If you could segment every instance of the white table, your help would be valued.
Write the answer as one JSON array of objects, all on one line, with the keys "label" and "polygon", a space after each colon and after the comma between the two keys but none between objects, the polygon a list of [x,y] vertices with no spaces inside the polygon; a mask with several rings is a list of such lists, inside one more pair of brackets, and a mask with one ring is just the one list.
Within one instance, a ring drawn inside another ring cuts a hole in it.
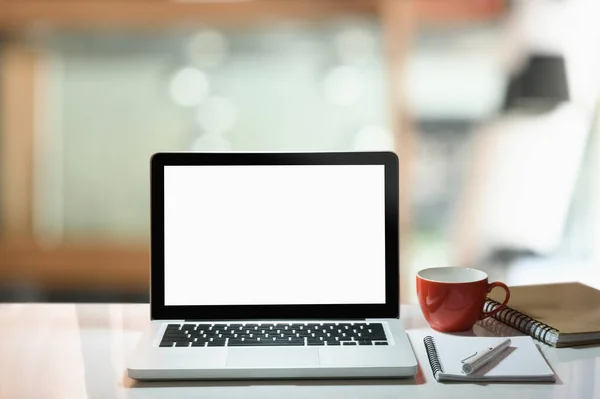
[{"label": "white table", "polygon": [[[542,350],[558,376],[556,384],[440,384],[433,379],[422,345],[413,343],[421,367],[416,378],[405,380],[325,381],[207,382],[137,382],[126,377],[125,364],[149,318],[149,305],[102,304],[98,305],[52,304],[2,304],[0,308],[0,398],[13,399],[28,398],[43,399],[58,398],[63,399],[80,398],[99,399],[122,398],[285,398],[461,398],[554,398],[600,398],[600,347],[580,349],[555,349],[542,345]],[[416,306],[403,306],[400,313],[408,330],[428,327]]]}]

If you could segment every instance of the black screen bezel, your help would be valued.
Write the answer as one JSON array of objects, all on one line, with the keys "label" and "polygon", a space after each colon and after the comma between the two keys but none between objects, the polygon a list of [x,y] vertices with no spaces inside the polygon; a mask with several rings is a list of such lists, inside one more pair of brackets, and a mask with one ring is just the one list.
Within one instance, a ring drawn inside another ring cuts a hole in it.
[{"label": "black screen bezel", "polygon": [[[274,153],[183,153],[156,153],[150,159],[151,177],[151,275],[150,294],[151,316],[153,320],[183,319],[190,320],[255,320],[294,319],[332,319],[399,318],[399,190],[398,157],[392,152]],[[385,185],[385,304],[262,305],[255,305],[165,306],[164,301],[164,167],[173,165],[363,165],[384,165]]]}]

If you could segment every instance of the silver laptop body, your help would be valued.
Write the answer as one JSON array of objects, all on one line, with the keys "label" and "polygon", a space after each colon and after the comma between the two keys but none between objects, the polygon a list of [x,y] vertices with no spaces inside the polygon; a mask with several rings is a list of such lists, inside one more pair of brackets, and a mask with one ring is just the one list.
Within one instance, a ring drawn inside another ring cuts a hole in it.
[{"label": "silver laptop body", "polygon": [[356,378],[380,378],[411,377],[417,373],[417,362],[399,317],[398,180],[398,158],[391,152],[346,153],[157,153],[151,160],[151,322],[128,361],[128,377],[142,380],[175,379]]}]

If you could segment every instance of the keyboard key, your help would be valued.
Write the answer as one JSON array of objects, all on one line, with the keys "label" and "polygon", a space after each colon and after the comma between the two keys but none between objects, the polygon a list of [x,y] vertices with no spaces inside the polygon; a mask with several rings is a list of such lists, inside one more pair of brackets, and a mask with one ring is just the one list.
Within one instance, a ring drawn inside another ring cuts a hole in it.
[{"label": "keyboard key", "polygon": [[247,340],[249,341],[243,340],[245,341],[238,341],[228,342],[227,346],[231,347],[242,346],[248,347],[251,346],[259,346],[260,342],[259,341],[251,340]]},{"label": "keyboard key", "polygon": [[363,340],[359,340],[358,343],[360,345],[372,345],[372,342],[371,341]]},{"label": "keyboard key", "polygon": [[171,335],[167,335],[163,336],[162,340],[174,342],[179,341],[188,341],[190,340],[186,337],[188,336],[180,335],[173,336]]},{"label": "keyboard key", "polygon": [[162,341],[159,346],[162,347],[173,347],[174,342],[172,341]]},{"label": "keyboard key", "polygon": [[212,327],[213,330],[220,330],[225,329],[223,328],[227,326],[227,324],[222,324],[223,323],[219,324],[214,324]]},{"label": "keyboard key", "polygon": [[211,326],[210,324],[198,324],[196,328],[196,331],[203,331],[205,332],[209,330]]},{"label": "keyboard key", "polygon": [[190,342],[188,341],[177,341],[175,344],[176,347],[188,347],[190,346]]},{"label": "keyboard key", "polygon": [[205,347],[206,343],[206,341],[195,341],[197,342],[192,342],[192,347]]},{"label": "keyboard key", "polygon": [[374,345],[388,345],[388,342],[374,342]]},{"label": "keyboard key", "polygon": [[357,342],[355,341],[342,341],[342,345],[346,346],[347,345],[357,345]]},{"label": "keyboard key", "polygon": [[197,327],[196,326],[195,324],[184,324],[181,329],[182,330],[188,331],[193,330]]},{"label": "keyboard key", "polygon": [[226,342],[226,340],[224,339],[214,339],[214,340],[207,342],[207,346],[225,346]]},{"label": "keyboard key", "polygon": [[366,339],[382,341],[386,340],[385,333],[382,324],[378,323],[368,324],[361,332],[361,338]]},{"label": "keyboard key", "polygon": [[378,323],[374,323],[376,324],[368,324],[367,326],[367,330],[368,332],[384,334],[384,330],[382,324]]},{"label": "keyboard key", "polygon": [[238,340],[232,341],[230,340],[227,345],[231,347],[242,346],[304,346],[304,340],[283,340],[279,341],[265,340],[253,340],[245,341]]},{"label": "keyboard key", "polygon": [[359,336],[360,339],[375,341],[386,341],[386,336],[383,334],[362,334],[360,338]]},{"label": "keyboard key", "polygon": [[265,340],[261,340],[255,345],[260,346],[304,346],[304,342],[302,341],[297,340],[291,341],[285,341],[283,340],[279,341]]},{"label": "keyboard key", "polygon": [[166,330],[164,334],[166,336],[182,336],[186,335],[185,331],[181,330]]},{"label": "keyboard key", "polygon": [[163,339],[168,339],[175,340],[181,338],[187,337],[187,333],[186,335],[185,332],[174,333],[170,333],[168,332],[163,335]]}]

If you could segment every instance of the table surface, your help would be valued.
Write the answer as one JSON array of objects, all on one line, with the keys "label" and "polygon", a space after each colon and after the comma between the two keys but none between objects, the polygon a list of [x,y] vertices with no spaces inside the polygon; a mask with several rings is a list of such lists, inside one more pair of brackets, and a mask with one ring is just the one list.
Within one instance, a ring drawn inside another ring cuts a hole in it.
[{"label": "table surface", "polygon": [[[14,399],[25,398],[87,398],[91,399],[128,398],[320,398],[482,398],[506,398],[512,395],[519,398],[600,398],[600,347],[554,349],[542,344],[540,348],[557,375],[556,384],[505,384],[439,383],[434,380],[422,345],[413,344],[419,363],[419,372],[415,378],[390,380],[265,381],[197,382],[139,382],[129,379],[126,374],[125,363],[149,321],[149,306],[144,304],[4,304],[0,306],[0,398]],[[402,305],[401,316],[408,331],[424,328],[428,326],[415,305]],[[472,333],[478,335],[492,335],[477,325]]]}]

